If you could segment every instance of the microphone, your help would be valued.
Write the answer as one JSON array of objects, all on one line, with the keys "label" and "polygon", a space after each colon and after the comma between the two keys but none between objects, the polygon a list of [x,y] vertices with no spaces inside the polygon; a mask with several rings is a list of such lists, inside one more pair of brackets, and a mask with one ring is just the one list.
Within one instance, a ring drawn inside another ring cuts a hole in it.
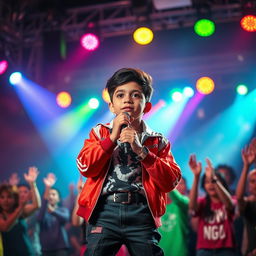
[{"label": "microphone", "polygon": [[[128,153],[130,150],[130,144],[127,142],[125,142],[121,144],[125,154],[129,154]],[[121,126],[121,130],[127,127],[127,124],[124,124]],[[130,119],[130,117],[129,113],[125,112],[123,113],[126,114]]]}]

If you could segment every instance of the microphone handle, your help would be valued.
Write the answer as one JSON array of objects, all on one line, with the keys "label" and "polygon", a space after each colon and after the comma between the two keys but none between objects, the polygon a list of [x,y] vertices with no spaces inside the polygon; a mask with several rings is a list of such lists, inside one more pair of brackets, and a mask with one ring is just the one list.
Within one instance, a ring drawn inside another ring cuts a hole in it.
[{"label": "microphone handle", "polygon": [[[128,154],[130,148],[130,144],[128,142],[124,142],[123,144],[122,142],[122,147],[124,151],[125,154]],[[121,127],[121,130],[127,127],[126,123],[125,125],[124,123]]]},{"label": "microphone handle", "polygon": [[130,144],[128,142],[124,142],[123,145],[123,149],[125,154],[128,154],[130,148]]}]

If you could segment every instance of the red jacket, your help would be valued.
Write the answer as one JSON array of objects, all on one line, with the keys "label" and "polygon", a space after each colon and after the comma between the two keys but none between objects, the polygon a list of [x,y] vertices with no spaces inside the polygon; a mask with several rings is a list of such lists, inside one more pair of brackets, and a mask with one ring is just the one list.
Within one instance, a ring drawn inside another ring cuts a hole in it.
[{"label": "red jacket", "polygon": [[[161,225],[160,217],[165,213],[167,197],[166,194],[175,188],[181,177],[181,172],[179,167],[175,161],[173,156],[170,151],[170,143],[159,133],[153,131],[143,122],[144,127],[142,137],[142,144],[146,146],[149,150],[149,153],[145,159],[141,161],[142,167],[142,180],[146,195],[149,207],[154,218],[157,228]],[[77,158],[77,165],[80,172],[83,176],[88,177],[79,198],[79,207],[77,214],[88,221],[95,207],[101,192],[104,182],[106,178],[111,160],[112,153],[116,146],[117,145],[110,140],[110,130],[112,127],[112,123],[104,125],[100,124],[91,130],[89,137],[90,138],[85,140],[84,145]]]}]

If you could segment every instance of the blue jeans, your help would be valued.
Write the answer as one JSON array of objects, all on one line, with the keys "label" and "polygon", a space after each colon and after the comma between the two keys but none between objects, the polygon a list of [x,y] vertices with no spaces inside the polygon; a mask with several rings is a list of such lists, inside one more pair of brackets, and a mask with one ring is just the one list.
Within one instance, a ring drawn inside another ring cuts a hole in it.
[{"label": "blue jeans", "polygon": [[196,255],[197,256],[236,256],[235,249],[227,248],[221,248],[219,249],[198,249]]},{"label": "blue jeans", "polygon": [[164,256],[162,249],[157,245],[161,237],[155,226],[153,219],[147,204],[143,203],[125,204],[110,202],[99,201],[89,222],[87,229],[87,248],[84,255],[87,256],[114,256],[120,248],[122,244],[125,244],[131,256],[145,255],[148,256]]}]

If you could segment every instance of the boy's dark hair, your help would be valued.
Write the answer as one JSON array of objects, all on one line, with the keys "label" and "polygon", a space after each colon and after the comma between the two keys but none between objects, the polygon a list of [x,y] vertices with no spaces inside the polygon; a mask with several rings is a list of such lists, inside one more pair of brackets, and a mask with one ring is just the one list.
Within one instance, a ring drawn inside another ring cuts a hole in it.
[{"label": "boy's dark hair", "polygon": [[[203,215],[205,218],[209,218],[212,217],[214,213],[211,208],[211,202],[210,197],[206,191],[205,188],[205,181],[206,177],[205,173],[202,177],[201,183],[201,187],[206,193],[206,204],[204,208],[203,209]],[[229,187],[226,181],[220,173],[216,173],[215,171],[215,175],[219,178],[218,179],[225,189],[229,192]]]},{"label": "boy's dark hair", "polygon": [[139,69],[131,68],[121,68],[114,73],[111,78],[107,81],[106,88],[109,94],[112,103],[112,101],[114,92],[117,87],[126,83],[131,82],[136,82],[141,86],[143,93],[145,96],[147,102],[151,101],[151,97],[153,92],[152,81],[152,77],[148,74],[145,72]]}]

